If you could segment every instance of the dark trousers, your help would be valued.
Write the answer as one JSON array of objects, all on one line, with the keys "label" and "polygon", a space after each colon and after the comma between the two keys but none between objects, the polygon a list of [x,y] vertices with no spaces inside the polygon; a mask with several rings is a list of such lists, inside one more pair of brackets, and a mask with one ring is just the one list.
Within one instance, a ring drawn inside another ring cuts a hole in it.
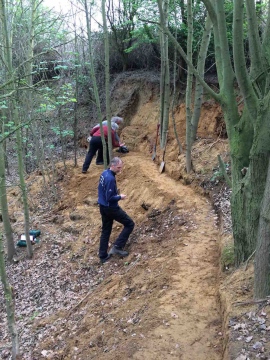
[{"label": "dark trousers", "polygon": [[100,239],[99,258],[106,258],[107,254],[109,240],[111,233],[114,220],[124,225],[124,227],[119,235],[113,244],[118,248],[123,248],[125,245],[134,227],[134,222],[119,206],[114,208],[112,207],[107,207],[100,204],[100,212],[102,219],[102,230]]},{"label": "dark trousers", "polygon": [[[101,137],[95,136],[93,136],[90,141],[89,145],[89,149],[86,155],[84,163],[82,169],[82,171],[87,171],[91,163],[93,158],[96,154],[98,151],[96,162],[103,162],[103,147]],[[108,145],[106,145],[107,147],[107,163],[109,163],[109,156],[108,149]]]}]

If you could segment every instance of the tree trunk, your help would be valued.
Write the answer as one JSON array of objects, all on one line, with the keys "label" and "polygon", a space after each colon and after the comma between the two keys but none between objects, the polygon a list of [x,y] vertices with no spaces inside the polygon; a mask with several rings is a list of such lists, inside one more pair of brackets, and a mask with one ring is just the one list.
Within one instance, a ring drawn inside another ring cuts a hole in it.
[{"label": "tree trunk", "polygon": [[[177,141],[179,152],[179,154],[182,154],[183,150],[182,145],[179,138],[176,127],[175,114],[175,110],[177,103],[176,97],[177,91],[177,87],[176,83],[177,79],[177,50],[175,46],[174,49],[174,53],[173,72],[173,94],[171,108],[171,113],[172,121],[174,132],[175,137]],[[174,1],[174,17],[175,35],[173,36],[177,37],[177,22],[178,22],[176,9],[175,0]]]},{"label": "tree trunk", "polygon": [[270,294],[270,212],[269,208],[270,198],[270,160],[268,166],[268,170],[266,184],[260,213],[260,217],[258,233],[258,241],[255,255],[254,272],[254,295],[255,299],[264,298]]},{"label": "tree trunk", "polygon": [[[199,52],[198,56],[197,67],[198,75],[204,78],[205,67],[205,63],[207,55],[211,35],[212,23],[208,15],[205,22],[205,28],[203,34]],[[201,112],[201,108],[203,97],[203,87],[196,78],[195,90],[194,107],[193,114],[191,122],[192,122],[192,134],[191,132],[192,139],[192,143],[195,141]]]},{"label": "tree trunk", "polygon": [[15,255],[16,251],[13,238],[13,233],[10,222],[8,210],[8,205],[6,189],[5,165],[4,149],[4,145],[2,141],[0,144],[0,187],[1,207],[1,211],[3,222],[6,237],[7,245],[7,256],[9,261],[11,261]]},{"label": "tree trunk", "polygon": [[4,291],[6,308],[8,324],[10,334],[12,342],[12,360],[18,359],[17,358],[19,354],[19,343],[17,330],[15,320],[15,309],[13,296],[11,286],[9,285],[5,268],[5,262],[3,244],[2,234],[0,234],[0,271],[1,281],[3,285],[3,289]]},{"label": "tree trunk", "polygon": [[[29,235],[29,211],[27,199],[27,195],[25,182],[24,177],[24,171],[22,153],[22,146],[20,126],[19,119],[19,114],[16,100],[13,97],[10,103],[11,114],[15,125],[17,129],[16,134],[18,162],[18,169],[22,194],[24,208],[25,230],[26,234],[27,249],[28,257],[31,258],[33,254],[32,247]],[[14,80],[14,72],[12,60],[12,43],[11,34],[9,31],[7,21],[7,14],[5,6],[5,1],[1,0],[0,7],[0,14],[3,24],[3,36],[5,47],[5,60],[7,67],[7,80],[10,79],[10,85],[15,95],[16,93],[16,88]]]},{"label": "tree trunk", "polygon": [[107,21],[105,9],[105,0],[102,0],[102,6],[103,28],[104,36],[105,58],[105,83],[106,105],[106,110],[108,129],[108,141],[109,157],[109,161],[111,161],[113,152],[112,149],[111,127],[111,114],[110,93],[110,78],[109,57],[109,43],[108,34]]},{"label": "tree trunk", "polygon": [[65,140],[63,135],[64,127],[62,117],[62,105],[59,105],[58,112],[57,121],[58,119],[59,129],[59,134],[61,149],[61,155],[65,171],[66,171],[66,157],[65,144]]},{"label": "tree trunk", "polygon": [[[190,173],[192,166],[191,156],[192,138],[193,129],[192,128],[192,95],[193,73],[189,64],[188,67],[187,77],[186,94],[186,150],[186,169],[187,173]],[[191,64],[192,62],[192,50],[193,32],[192,1],[188,0],[187,5],[187,22],[188,26],[187,49],[187,57]]]},{"label": "tree trunk", "polygon": [[[92,49],[91,28],[91,11],[89,12],[87,0],[84,0],[84,8],[86,20],[87,30],[88,45],[89,47],[90,69],[91,81],[92,79],[94,93],[99,120],[101,136],[102,140],[103,147],[103,151],[104,167],[106,169],[108,164],[107,163],[107,148],[103,130],[102,121],[102,115],[101,110],[100,99],[98,89],[94,67],[94,57]],[[110,121],[110,119],[107,120]]]},{"label": "tree trunk", "polygon": [[[162,149],[166,146],[165,142],[167,141],[167,135],[169,124],[169,120],[170,98],[170,69],[169,64],[168,43],[168,35],[164,34],[164,39],[165,69],[165,73],[164,94],[164,116],[163,120],[162,137]],[[168,22],[168,0],[164,0],[164,7],[165,19],[166,25]]]},{"label": "tree trunk", "polygon": [[160,142],[161,148],[164,148],[167,137],[167,133],[169,121],[170,97],[170,76],[169,69],[168,46],[168,35],[164,33],[163,29],[167,26],[168,20],[168,0],[158,0],[158,4],[160,11],[160,18],[161,30],[160,34],[161,58],[161,67],[160,90],[161,95],[160,98],[160,109],[161,107],[160,116],[160,135],[161,133]]},{"label": "tree trunk", "polygon": [[78,45],[78,37],[76,29],[76,22],[75,24],[75,40],[74,38],[75,44],[75,66],[76,64],[75,73],[75,97],[77,101],[74,104],[74,120],[73,124],[74,140],[74,166],[77,167],[78,165],[77,152],[78,154],[78,109],[79,89],[79,73],[78,66],[80,62],[79,56]]},{"label": "tree trunk", "polygon": [[[164,39],[164,34],[161,29],[159,33],[160,45],[161,67],[160,74],[160,121],[159,119],[160,127],[160,134],[162,134],[163,125],[164,111],[164,104],[165,84],[165,58]],[[162,140],[160,135],[160,145]]]},{"label": "tree trunk", "polygon": [[[22,195],[23,204],[24,212],[24,227],[26,239],[27,247],[27,254],[29,258],[32,258],[33,254],[33,248],[30,239],[29,230],[30,232],[30,218],[27,193],[27,188],[24,177],[24,166],[22,154],[22,142],[20,129],[16,131],[16,143],[17,147],[18,165],[18,170]],[[15,104],[15,101],[13,101],[13,106],[12,106],[14,113],[14,117],[13,117],[15,125],[18,126],[19,122],[19,116],[18,111]]]},{"label": "tree trunk", "polygon": [[[232,172],[233,178],[232,196],[231,203],[236,261],[237,265],[246,260],[255,249],[257,240],[260,214],[260,209],[266,183],[270,145],[269,116],[270,118],[270,103],[269,96],[263,99],[264,105],[258,109],[258,113],[254,127],[254,134],[247,122],[235,134],[234,143],[231,144],[232,154],[232,161],[234,168]],[[249,137],[249,141],[243,141]],[[250,139],[253,139],[251,147]]]},{"label": "tree trunk", "polygon": [[[266,239],[269,235],[269,214],[266,210],[269,191],[266,182],[270,148],[270,129],[269,125],[270,111],[270,94],[269,90],[270,76],[268,71],[269,65],[269,37],[260,36],[256,17],[255,4],[253,0],[241,0],[233,2],[234,7],[233,18],[233,59],[231,55],[227,35],[226,15],[224,9],[224,1],[203,0],[211,19],[213,26],[215,45],[216,64],[220,88],[219,93],[214,92],[203,80],[179,44],[175,45],[192,70],[198,81],[220,104],[224,113],[231,154],[232,190],[231,207],[236,260],[237,265],[248,258],[255,250],[257,242],[261,244],[261,249],[269,249]],[[264,269],[258,265],[257,275],[263,278],[257,283],[269,281],[269,269],[266,265],[268,258],[264,262]],[[250,62],[247,67],[247,53],[244,47],[244,24],[248,24],[248,33],[249,47],[248,61]],[[242,112],[238,107],[235,89],[235,78],[237,82],[244,105]],[[268,18],[264,25],[263,29],[268,36],[270,32],[270,5],[267,14]],[[164,29],[175,44],[175,41],[168,29]],[[243,17],[247,8],[247,18]],[[265,196],[262,208],[261,207],[263,196]],[[262,239],[257,239],[259,233]]]}]

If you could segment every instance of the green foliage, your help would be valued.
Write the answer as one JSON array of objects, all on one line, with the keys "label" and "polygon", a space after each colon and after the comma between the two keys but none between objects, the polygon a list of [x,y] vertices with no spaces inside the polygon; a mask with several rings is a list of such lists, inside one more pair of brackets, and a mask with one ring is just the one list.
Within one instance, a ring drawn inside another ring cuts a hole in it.
[{"label": "green foliage", "polygon": [[221,257],[221,263],[223,270],[227,270],[232,267],[234,266],[235,262],[234,246],[233,242],[226,244],[222,250]]},{"label": "green foliage", "polygon": [[13,121],[9,121],[9,122],[5,124],[5,126],[11,129],[14,129],[15,127],[15,123]]},{"label": "green foliage", "polygon": [[7,102],[6,101],[2,101],[1,103],[0,101],[0,109],[8,109]]},{"label": "green foliage", "polygon": [[69,103],[73,103],[77,102],[77,100],[74,96],[74,91],[71,83],[67,83],[62,85],[59,89],[55,90],[53,90],[47,87],[45,87],[39,90],[43,93],[42,100],[44,101],[40,103],[38,108],[36,110],[37,113],[44,113],[52,111],[65,105],[68,105]]},{"label": "green foliage", "polygon": [[38,310],[37,312],[36,310],[30,318],[30,321],[34,320],[39,314]]},{"label": "green foliage", "polygon": [[[220,180],[224,180],[224,175],[222,171],[218,165],[218,168],[214,168],[213,171],[214,171],[212,176],[210,180],[212,182],[219,182]],[[230,170],[230,164],[228,163],[226,163],[224,164],[227,175],[228,174]]]},{"label": "green foliage", "polygon": [[62,137],[73,136],[74,134],[72,130],[66,130],[68,129],[62,130],[61,130],[59,126],[56,126],[52,127],[53,132],[57,135],[59,136],[60,134]]},{"label": "green foliage", "polygon": [[60,65],[55,66],[54,69],[55,70],[68,70],[68,66],[66,65],[62,65],[58,64]]},{"label": "green foliage", "polygon": [[216,170],[213,174],[213,175],[210,180],[211,182],[215,182],[220,180],[224,178],[224,177],[221,170]]},{"label": "green foliage", "polygon": [[132,36],[132,41],[133,39],[132,45],[125,50],[126,53],[130,53],[141,45],[143,44],[147,44],[158,43],[158,38],[156,32],[156,27],[147,25],[147,24],[142,25],[144,26],[135,29],[131,32]]},{"label": "green foliage", "polygon": [[71,83],[67,83],[65,84],[64,84],[60,87],[59,92],[56,96],[55,99],[55,104],[58,105],[64,105],[70,102],[76,102],[76,99],[74,99],[74,91]]},{"label": "green foliage", "polygon": [[51,104],[48,104],[42,103],[38,106],[40,107],[36,109],[36,112],[39,113],[44,113],[48,111],[54,110],[55,108],[55,106]]},{"label": "green foliage", "polygon": [[[22,79],[29,74],[24,73],[25,67],[20,65],[25,61],[27,61],[27,51],[25,51],[24,45],[29,43],[29,37],[31,33],[31,26],[34,25],[34,36],[33,40],[35,45],[35,60],[36,66],[33,70],[34,75],[38,70],[39,62],[44,72],[48,59],[57,56],[52,47],[68,41],[69,33],[63,26],[63,20],[59,14],[49,10],[42,5],[42,2],[36,3],[34,24],[30,21],[32,13],[31,3],[23,2],[14,2],[14,6],[10,6],[8,10],[10,18],[12,18],[12,32],[13,36],[12,41],[14,50],[14,66],[19,68],[20,74],[20,79]],[[41,57],[36,55],[42,53]],[[43,54],[46,52],[47,50],[47,54]]]}]

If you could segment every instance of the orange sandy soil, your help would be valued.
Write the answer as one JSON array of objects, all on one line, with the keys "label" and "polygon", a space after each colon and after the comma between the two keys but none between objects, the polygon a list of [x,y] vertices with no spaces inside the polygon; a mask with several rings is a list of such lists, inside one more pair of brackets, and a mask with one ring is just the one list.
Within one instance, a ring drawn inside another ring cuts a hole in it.
[{"label": "orange sandy soil", "polygon": [[[79,261],[80,265],[100,268],[100,284],[90,292],[74,310],[62,316],[77,319],[76,328],[70,334],[69,319],[56,338],[54,335],[42,345],[64,359],[193,359],[201,360],[222,359],[222,324],[219,308],[218,296],[219,278],[219,233],[217,225],[217,217],[206,197],[199,195],[191,188],[174,179],[181,173],[177,161],[178,151],[171,126],[169,134],[166,155],[165,173],[159,174],[159,164],[161,160],[161,153],[159,149],[155,163],[150,159],[156,126],[156,117],[152,113],[152,122],[145,118],[151,104],[145,104],[141,113],[137,113],[130,126],[124,129],[122,137],[131,150],[129,154],[123,155],[124,167],[122,174],[117,179],[120,192],[128,195],[127,199],[121,202],[121,206],[134,219],[136,226],[128,244],[129,257],[124,259],[114,258],[104,265],[100,267],[97,256],[100,230],[100,215],[96,202],[98,181],[102,168],[92,164],[86,175],[80,173],[80,169],[70,167],[61,185],[61,200],[53,212],[65,218],[62,228],[76,228],[78,232],[77,240],[72,246],[72,253],[79,253],[84,256]],[[222,140],[211,146],[204,153],[202,148],[208,142],[203,140],[198,145],[194,157],[203,169],[209,167],[209,156],[215,157],[218,152],[226,150]],[[112,242],[121,229],[116,223],[111,238]],[[142,124],[148,121],[148,135],[142,132]],[[82,219],[77,221],[67,221],[71,213]],[[204,122],[207,131],[211,131],[208,124]],[[178,127],[183,126],[179,120]]]},{"label": "orange sandy soil", "polygon": [[[216,135],[217,118],[220,113],[218,107],[203,111],[199,134],[201,139],[197,141],[193,151],[195,172],[190,177],[184,176],[184,155],[179,156],[171,125],[167,145],[165,173],[159,174],[160,150],[154,163],[151,158],[157,117],[157,108],[147,101],[122,133],[122,137],[131,150],[128,154],[122,156],[124,163],[123,172],[117,177],[118,187],[122,193],[127,194],[127,199],[120,202],[123,209],[134,219],[136,226],[127,245],[130,255],[124,259],[114,257],[101,266],[97,255],[101,225],[97,199],[97,186],[102,167],[92,164],[87,174],[81,174],[81,166],[85,156],[79,158],[79,167],[75,168],[69,161],[65,171],[62,164],[57,167],[59,200],[46,216],[38,217],[39,210],[42,206],[40,198],[42,176],[32,175],[29,180],[29,193],[31,197],[33,216],[33,227],[40,228],[44,238],[35,249],[35,261],[42,257],[42,253],[49,250],[55,238],[61,245],[61,256],[56,261],[66,263],[58,275],[70,277],[76,286],[76,272],[82,269],[93,274],[88,293],[82,293],[79,284],[76,289],[77,300],[68,310],[64,307],[45,317],[32,319],[32,331],[38,333],[50,325],[50,333],[36,344],[29,359],[82,359],[125,360],[129,359],[152,360],[176,359],[189,360],[222,360],[226,355],[227,329],[223,319],[228,320],[228,310],[237,295],[241,301],[251,294],[237,292],[246,282],[250,282],[250,277],[237,278],[236,285],[232,285],[220,271],[220,249],[222,241],[218,224],[218,218],[209,200],[196,182],[197,177],[212,171],[217,155],[228,156],[227,143]],[[13,192],[12,204],[15,216],[19,219],[18,204],[18,194]],[[184,130],[184,115],[180,110],[176,121],[181,134]],[[122,228],[115,222],[111,237],[112,242]],[[220,290],[223,285],[223,289],[222,306],[220,300]],[[230,294],[224,298],[227,290]]]},{"label": "orange sandy soil", "polygon": [[[121,202],[122,207],[136,221],[136,227],[128,245],[130,255],[124,259],[114,258],[104,265],[99,265],[97,256],[100,228],[100,218],[96,200],[96,190],[101,168],[93,164],[88,174],[81,174],[79,169],[69,168],[68,175],[63,184],[60,207],[64,217],[68,218],[71,211],[83,218],[75,222],[66,222],[61,226],[79,229],[77,240],[72,246],[72,254],[81,253],[77,266],[100,267],[100,284],[93,289],[71,313],[60,315],[67,317],[66,327],[58,334],[47,340],[45,348],[53,349],[58,347],[60,339],[65,339],[65,346],[53,354],[61,355],[65,359],[194,359],[222,359],[222,346],[221,321],[217,295],[218,283],[219,235],[216,223],[217,218],[208,200],[198,195],[191,189],[172,179],[166,174],[160,174],[157,165],[152,160],[132,151],[123,157],[125,165],[122,173],[118,178],[118,186],[122,192],[128,195],[127,199]],[[78,319],[76,329],[70,333],[69,318]],[[112,242],[120,230],[116,223],[112,235]]]}]

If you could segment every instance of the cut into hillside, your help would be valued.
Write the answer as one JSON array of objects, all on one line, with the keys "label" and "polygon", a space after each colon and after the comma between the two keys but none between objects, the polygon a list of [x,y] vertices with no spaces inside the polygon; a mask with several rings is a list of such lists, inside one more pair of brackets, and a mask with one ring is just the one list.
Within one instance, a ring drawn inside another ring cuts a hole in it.
[{"label": "cut into hillside", "polygon": [[[103,266],[99,264],[97,253],[100,230],[100,218],[96,198],[96,189],[101,168],[92,164],[89,174],[85,175],[70,165],[61,183],[61,203],[39,223],[44,238],[37,247],[34,261],[21,260],[21,265],[13,268],[15,281],[13,285],[19,297],[25,292],[24,287],[40,288],[39,296],[28,293],[32,311],[28,314],[27,336],[36,339],[30,345],[22,343],[25,359],[49,358],[54,359],[164,359],[168,358],[199,359],[221,359],[222,349],[221,321],[217,296],[218,282],[218,261],[219,255],[217,218],[208,200],[164,174],[160,174],[156,163],[132,151],[124,157],[124,169],[118,180],[118,187],[129,196],[121,204],[135,221],[136,226],[128,244],[129,255],[126,259],[113,258]],[[112,242],[120,230],[116,222],[111,238]],[[21,266],[25,267],[23,273],[17,273]],[[33,181],[32,188],[34,201],[35,185]],[[42,290],[45,285],[51,290]],[[18,302],[18,312],[22,311]],[[56,223],[61,218],[61,225]],[[25,304],[26,299],[20,303]]]},{"label": "cut into hillside", "polygon": [[[222,202],[219,191],[227,187],[220,179],[217,165],[217,155],[221,156],[224,162],[229,163],[229,155],[227,141],[224,137],[222,118],[219,107],[209,101],[204,103],[196,141],[192,153],[194,171],[190,174],[185,174],[185,154],[180,154],[171,122],[169,130],[164,173],[158,172],[162,152],[158,146],[156,160],[151,159],[158,120],[158,105],[155,87],[138,85],[134,79],[114,91],[115,99],[122,99],[117,113],[125,118],[124,128],[120,129],[122,138],[130,149],[129,153],[121,156],[124,162],[123,172],[117,177],[118,187],[128,198],[119,204],[134,220],[136,225],[127,245],[130,255],[124,259],[114,257],[102,266],[99,262],[98,251],[101,222],[97,200],[97,185],[103,168],[92,163],[87,174],[81,174],[81,168],[86,150],[80,149],[79,166],[75,168],[72,160],[67,161],[66,170],[60,162],[55,169],[55,189],[58,194],[58,201],[53,205],[48,201],[52,193],[44,188],[43,178],[39,172],[31,173],[28,182],[32,228],[41,230],[40,242],[34,246],[34,257],[31,261],[26,258],[25,248],[19,248],[19,260],[17,264],[7,264],[7,272],[15,293],[17,323],[23,359],[33,360],[38,359],[158,359],[210,360],[227,358],[229,333],[227,328],[230,306],[247,282],[250,289],[250,278],[237,281],[235,287],[229,277],[227,288],[220,270],[220,247],[222,240],[220,233],[220,223],[224,228],[224,217],[215,211],[211,201],[212,195],[219,212],[229,212],[227,207],[228,199]],[[18,238],[24,231],[22,206],[19,189],[15,187],[9,191],[10,213],[15,234]],[[3,325],[0,335],[0,355],[4,360],[10,357],[10,344],[3,302],[0,306],[0,320]],[[184,106],[180,105],[175,114],[176,127],[181,141],[184,147],[185,115]],[[235,358],[242,352],[241,346],[245,347],[245,338],[240,342],[234,332],[237,343]],[[122,226],[115,223],[112,231],[111,242],[116,238]],[[247,290],[240,300],[246,299],[250,294]],[[85,125],[85,138],[89,134]]]}]

